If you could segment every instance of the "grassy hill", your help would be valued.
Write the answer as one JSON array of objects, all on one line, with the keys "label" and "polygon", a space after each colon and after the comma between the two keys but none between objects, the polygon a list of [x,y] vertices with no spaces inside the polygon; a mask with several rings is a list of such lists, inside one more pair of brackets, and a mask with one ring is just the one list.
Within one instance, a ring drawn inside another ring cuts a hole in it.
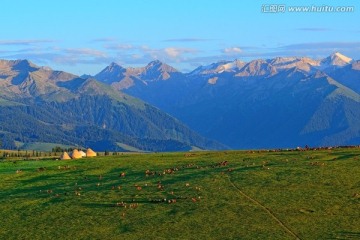
[{"label": "grassy hill", "polygon": [[321,62],[307,58],[298,57],[265,59],[258,59],[247,63],[239,61],[229,62],[222,61],[206,66],[201,66],[189,74],[170,74],[166,81],[153,81],[130,68],[126,69],[112,64],[94,77],[113,87],[153,105],[175,117],[205,137],[219,141],[233,149],[292,148],[305,145],[318,146],[341,145],[352,145],[359,144],[360,128],[360,99],[359,90],[360,62],[356,61],[351,63],[342,61],[343,54],[335,53]]},{"label": "grassy hill", "polygon": [[[120,92],[105,84],[99,82],[94,79],[83,79],[68,73],[37,66],[29,61],[25,60],[10,61],[2,60],[0,66],[0,147],[7,149],[28,149],[28,145],[36,144],[31,148],[47,151],[49,146],[41,143],[54,143],[60,145],[90,147],[97,151],[125,151],[117,143],[123,143],[126,148],[139,149],[143,151],[183,151],[190,150],[194,146],[204,149],[228,149],[224,145],[203,137],[189,128],[178,120],[156,108],[140,100]],[[17,146],[19,142],[24,143],[24,146]]]},{"label": "grassy hill", "polygon": [[132,154],[76,160],[60,161],[49,160],[33,161],[0,161],[0,207],[1,217],[0,231],[3,239],[190,239],[360,239],[360,222],[359,213],[360,201],[359,168],[360,148],[313,151],[271,152],[246,151],[140,154]]}]

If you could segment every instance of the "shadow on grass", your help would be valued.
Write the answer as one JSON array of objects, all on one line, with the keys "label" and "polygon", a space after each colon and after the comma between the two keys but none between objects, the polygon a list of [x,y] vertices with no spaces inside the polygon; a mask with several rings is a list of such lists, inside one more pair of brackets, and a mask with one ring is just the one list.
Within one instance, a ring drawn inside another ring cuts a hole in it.
[{"label": "shadow on grass", "polygon": [[332,159],[328,160],[325,160],[329,162],[335,161],[344,160],[352,160],[360,155],[356,154],[357,153],[350,153],[348,154],[334,155],[336,156]]},{"label": "shadow on grass", "polygon": [[360,232],[341,231],[340,232],[336,232],[332,237],[331,239],[360,239]]}]

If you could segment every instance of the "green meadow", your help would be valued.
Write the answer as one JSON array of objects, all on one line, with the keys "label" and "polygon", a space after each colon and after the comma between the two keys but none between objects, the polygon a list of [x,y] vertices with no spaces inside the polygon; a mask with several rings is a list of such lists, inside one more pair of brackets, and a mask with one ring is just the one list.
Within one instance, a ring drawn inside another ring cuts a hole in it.
[{"label": "green meadow", "polygon": [[0,239],[277,239],[360,239],[360,148],[309,151],[286,151],[282,152],[250,151],[126,154],[73,160],[56,160],[52,159],[32,160],[0,160]]}]

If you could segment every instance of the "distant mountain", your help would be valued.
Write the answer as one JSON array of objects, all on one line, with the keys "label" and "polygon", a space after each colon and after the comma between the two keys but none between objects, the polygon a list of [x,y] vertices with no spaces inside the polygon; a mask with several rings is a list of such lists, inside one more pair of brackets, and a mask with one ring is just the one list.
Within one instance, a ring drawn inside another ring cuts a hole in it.
[{"label": "distant mountain", "polygon": [[95,76],[97,78],[101,78],[104,83],[110,84],[114,82],[117,82],[122,79],[126,77],[126,69],[116,63],[113,62],[102,71]]},{"label": "distant mountain", "polygon": [[321,60],[320,64],[326,67],[329,66],[337,66],[339,67],[347,65],[351,63],[352,61],[352,59],[348,57],[347,57],[342,54],[338,52],[336,52],[328,57],[322,60]]},{"label": "distant mountain", "polygon": [[119,90],[131,88],[132,86],[137,85],[138,87],[142,86],[146,86],[149,82],[153,82],[162,81],[181,75],[182,77],[182,74],[172,67],[159,61],[151,61],[147,66],[138,68],[124,68],[116,63],[112,63],[104,69],[93,77],[104,83],[112,85],[115,88]]},{"label": "distant mountain", "polygon": [[166,80],[173,76],[173,74],[179,73],[176,69],[168,65],[157,60],[151,62],[144,68],[140,68],[139,75],[139,79],[143,79],[147,82],[152,81]]},{"label": "distant mountain", "polygon": [[[234,148],[270,148],[303,146],[307,144],[315,146],[332,145],[360,144],[360,63],[337,52],[328,57],[320,60],[303,57],[278,57],[271,59],[259,59],[248,62],[236,61],[222,61],[205,66],[201,66],[189,73],[185,74],[174,71],[170,72],[165,81],[159,81],[142,74],[134,74],[134,69],[125,69],[128,77],[134,80],[132,85],[122,88],[124,92],[148,102],[173,115],[203,135],[221,142]],[[113,87],[127,79],[119,77],[111,80]],[[161,68],[157,68],[157,72],[152,72],[152,76],[161,76],[163,72]],[[95,75],[99,81],[106,82],[101,76]],[[137,72],[141,72],[143,68],[138,68]]]},{"label": "distant mountain", "polygon": [[[8,61],[0,59],[0,133],[1,147],[10,148],[18,148],[27,143],[36,142],[54,143],[85,147],[91,147],[96,150],[126,150],[126,148],[134,148],[145,151],[162,151],[189,150],[194,147],[205,149],[222,149],[226,146],[202,137],[171,116],[154,107],[136,98],[129,96],[91,78],[86,79],[61,71],[54,71],[46,67],[39,67],[26,60]],[[121,69],[114,63],[111,71],[115,74],[121,74]]]},{"label": "distant mountain", "polygon": [[238,60],[233,60],[235,61],[222,61],[215,63],[213,63],[207,66],[201,66],[197,68],[189,74],[190,76],[214,74],[217,74],[225,72],[235,72],[243,67],[246,63],[242,61]]},{"label": "distant mountain", "polygon": [[360,94],[360,61],[352,61],[351,63],[339,68],[334,69],[331,71],[327,71],[328,75],[335,79],[340,83],[348,87],[353,90],[359,94]]}]

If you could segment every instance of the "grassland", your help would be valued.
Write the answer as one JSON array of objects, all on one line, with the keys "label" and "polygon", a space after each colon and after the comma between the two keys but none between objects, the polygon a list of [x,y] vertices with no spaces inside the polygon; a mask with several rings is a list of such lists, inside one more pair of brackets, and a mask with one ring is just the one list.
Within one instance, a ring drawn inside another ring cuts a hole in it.
[{"label": "grassland", "polygon": [[140,154],[130,154],[74,160],[58,161],[53,160],[11,161],[4,160],[0,162],[0,239],[278,239],[360,239],[360,149],[331,149],[333,150],[280,152],[256,152],[240,151],[218,152]]}]

